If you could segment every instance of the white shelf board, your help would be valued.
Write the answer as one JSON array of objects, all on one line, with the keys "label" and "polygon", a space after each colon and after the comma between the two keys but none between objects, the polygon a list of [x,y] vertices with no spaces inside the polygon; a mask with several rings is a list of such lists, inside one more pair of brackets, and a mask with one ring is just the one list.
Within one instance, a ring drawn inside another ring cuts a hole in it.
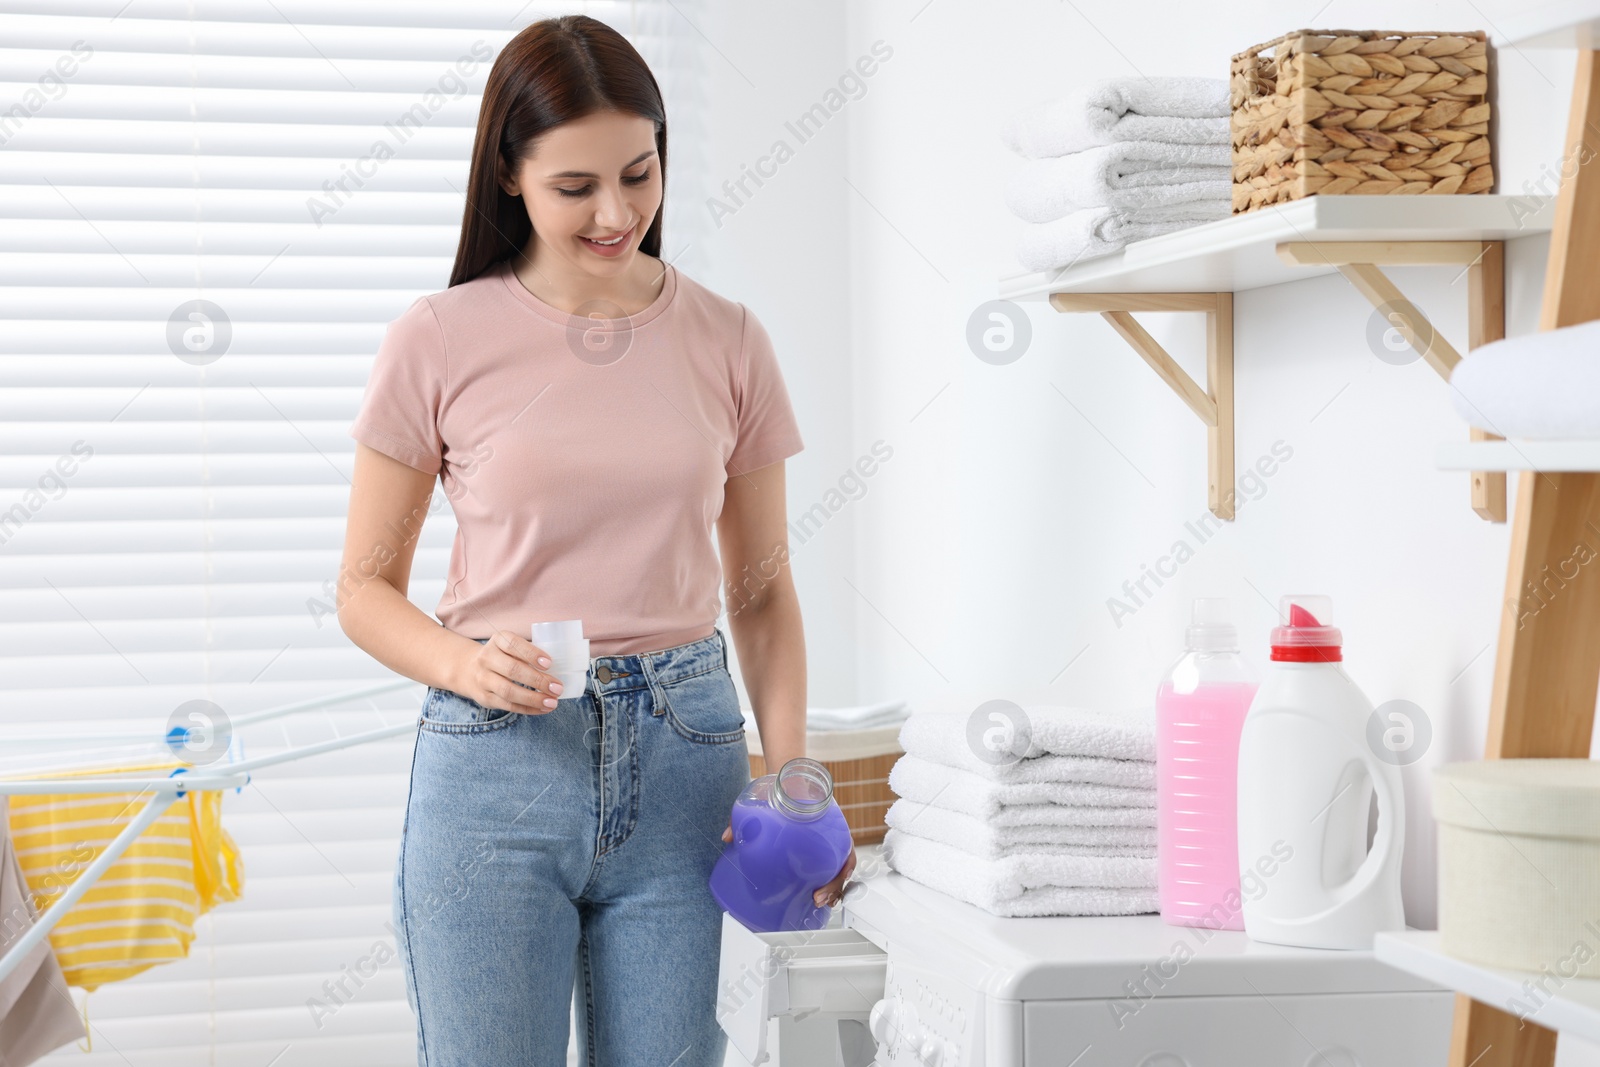
[{"label": "white shelf board", "polygon": [[1600,472],[1600,440],[1539,440],[1522,439],[1509,441],[1464,441],[1436,445],[1435,464],[1441,470],[1502,471],[1533,470],[1547,472]]},{"label": "white shelf board", "polygon": [[1500,18],[1497,26],[1491,29],[1491,39],[1496,47],[1559,48],[1600,49],[1600,0],[1553,0],[1549,2],[1529,4]]},{"label": "white shelf board", "polygon": [[[1447,955],[1440,949],[1438,931],[1408,931],[1377,934],[1373,950],[1377,959],[1393,967],[1450,988],[1503,1011],[1522,1015],[1540,1026],[1592,1042],[1600,1042],[1600,979],[1568,979],[1558,985],[1539,973],[1487,967]],[[1551,995],[1547,996],[1536,988],[1531,998],[1523,983],[1543,980]]]},{"label": "white shelf board", "polygon": [[1378,241],[1509,240],[1551,231],[1555,198],[1474,194],[1468,195],[1360,195],[1312,196],[1135,242],[1114,253],[1078,262],[1063,269],[1014,275],[1001,279],[999,297],[1012,300],[1046,299],[1050,293],[1171,292],[1236,292],[1335,272],[1335,266],[1289,265],[1278,258],[1276,244],[1287,241]]}]

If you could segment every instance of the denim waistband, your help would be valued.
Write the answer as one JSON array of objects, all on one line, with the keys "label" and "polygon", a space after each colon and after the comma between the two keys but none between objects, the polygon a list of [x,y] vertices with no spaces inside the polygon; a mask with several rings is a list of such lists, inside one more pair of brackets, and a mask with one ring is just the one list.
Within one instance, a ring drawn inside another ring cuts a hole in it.
[{"label": "denim waistband", "polygon": [[[595,657],[590,660],[587,688],[602,694],[615,694],[638,689],[650,689],[727,667],[726,639],[719,627],[710,635],[692,642],[656,651]],[[488,638],[473,639],[485,644]]]}]

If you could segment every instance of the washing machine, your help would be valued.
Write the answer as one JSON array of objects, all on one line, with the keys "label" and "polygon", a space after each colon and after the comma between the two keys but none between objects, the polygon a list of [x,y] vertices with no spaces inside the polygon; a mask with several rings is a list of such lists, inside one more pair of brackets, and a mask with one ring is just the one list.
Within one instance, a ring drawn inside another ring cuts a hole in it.
[{"label": "washing machine", "polygon": [[1164,925],[1157,916],[1001,918],[888,870],[877,845],[859,850],[856,884],[824,930],[755,934],[725,915],[717,1014],[730,1040],[728,1064],[788,1067],[1406,1067],[1443,1067],[1447,1060],[1454,994],[1381,963],[1371,953],[1293,948],[1254,942],[1241,933]]}]

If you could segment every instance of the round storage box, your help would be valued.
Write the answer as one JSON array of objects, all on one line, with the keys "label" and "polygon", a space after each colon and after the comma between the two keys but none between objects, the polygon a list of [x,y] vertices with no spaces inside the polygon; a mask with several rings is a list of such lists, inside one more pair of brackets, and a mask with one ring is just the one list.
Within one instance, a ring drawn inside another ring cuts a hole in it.
[{"label": "round storage box", "polygon": [[1481,964],[1531,971],[1548,970],[1564,978],[1600,978],[1600,761],[1577,759],[1502,759],[1450,764],[1433,773],[1433,813],[1438,825],[1438,918],[1442,950],[1452,955]]}]

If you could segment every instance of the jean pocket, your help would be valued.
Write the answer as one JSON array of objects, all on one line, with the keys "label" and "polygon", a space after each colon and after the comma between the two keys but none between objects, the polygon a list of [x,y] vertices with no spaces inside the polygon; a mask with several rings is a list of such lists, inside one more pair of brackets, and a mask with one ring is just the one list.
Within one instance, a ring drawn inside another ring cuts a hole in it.
[{"label": "jean pocket", "polygon": [[419,724],[422,729],[438,733],[463,734],[483,733],[503,729],[512,723],[517,713],[508,710],[489,708],[453,691],[430,687],[422,709]]},{"label": "jean pocket", "polygon": [[660,686],[664,699],[664,714],[674,731],[690,741],[703,744],[729,744],[741,740],[745,735],[744,719],[741,711],[736,688],[729,672],[724,666]]}]

